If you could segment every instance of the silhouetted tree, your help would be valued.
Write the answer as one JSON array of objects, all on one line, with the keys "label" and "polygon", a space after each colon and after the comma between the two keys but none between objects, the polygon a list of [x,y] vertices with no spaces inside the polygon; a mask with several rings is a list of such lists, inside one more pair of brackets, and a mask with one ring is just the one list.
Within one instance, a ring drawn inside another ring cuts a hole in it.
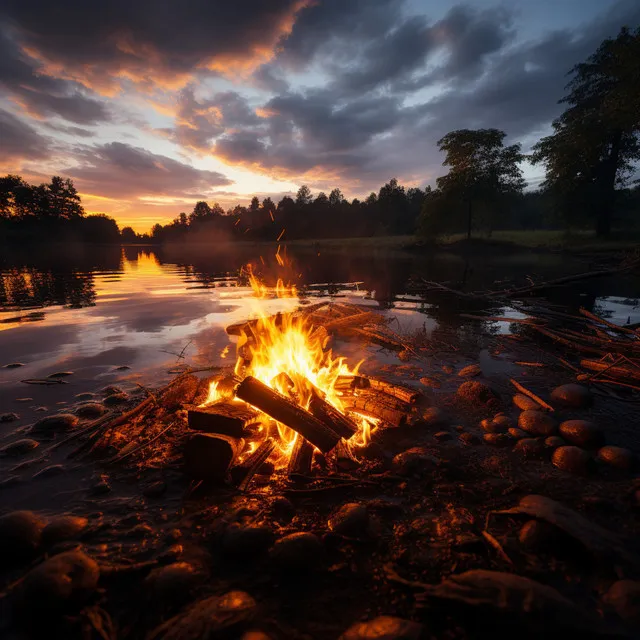
[{"label": "silhouetted tree", "polygon": [[138,241],[138,237],[132,227],[128,226],[122,229],[120,233],[122,242],[130,244]]},{"label": "silhouetted tree", "polygon": [[295,201],[298,206],[304,206],[310,204],[312,200],[312,195],[310,190],[307,185],[302,185],[299,189],[296,196],[296,201]]}]

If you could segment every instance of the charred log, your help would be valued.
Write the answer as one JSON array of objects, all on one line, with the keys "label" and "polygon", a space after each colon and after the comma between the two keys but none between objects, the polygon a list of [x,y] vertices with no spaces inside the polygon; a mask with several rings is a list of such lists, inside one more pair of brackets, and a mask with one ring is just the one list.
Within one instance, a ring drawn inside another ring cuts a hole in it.
[{"label": "charred log", "polygon": [[331,428],[320,421],[309,412],[258,380],[251,376],[247,376],[236,389],[236,396],[260,410],[279,422],[291,428],[301,435],[323,452],[327,452],[334,448],[340,438]]},{"label": "charred log", "polygon": [[407,424],[408,414],[400,409],[394,408],[379,398],[378,396],[371,395],[369,396],[357,396],[350,398],[345,398],[345,407],[351,411],[359,413],[363,415],[379,419],[393,426],[399,427]]},{"label": "charred log", "polygon": [[309,476],[311,472],[314,448],[312,444],[306,439],[299,435],[296,440],[289,462],[288,469],[288,474],[290,477],[295,476]]},{"label": "charred log", "polygon": [[275,447],[275,442],[273,438],[267,437],[258,448],[241,463],[235,466],[231,471],[231,476],[234,483],[236,483],[240,490],[246,490],[252,479],[258,472],[265,461],[269,458]]},{"label": "charred log", "polygon": [[341,440],[334,450],[336,467],[340,470],[345,471],[352,471],[360,467],[360,463],[353,455],[347,442]]},{"label": "charred log", "polygon": [[258,412],[244,403],[235,403],[231,401],[222,401],[203,407],[190,407],[187,414],[189,428],[198,431],[221,434],[239,438],[245,435],[247,426],[257,421]]},{"label": "charred log", "polygon": [[185,442],[183,450],[185,469],[188,474],[196,479],[214,482],[222,482],[226,477],[229,469],[239,454],[244,444],[243,440],[220,434],[196,433]]},{"label": "charred log", "polygon": [[309,406],[309,411],[319,420],[330,427],[331,429],[345,439],[349,439],[357,432],[358,428],[357,424],[350,418],[342,413],[335,407],[319,396],[318,394],[314,393],[311,398]]}]

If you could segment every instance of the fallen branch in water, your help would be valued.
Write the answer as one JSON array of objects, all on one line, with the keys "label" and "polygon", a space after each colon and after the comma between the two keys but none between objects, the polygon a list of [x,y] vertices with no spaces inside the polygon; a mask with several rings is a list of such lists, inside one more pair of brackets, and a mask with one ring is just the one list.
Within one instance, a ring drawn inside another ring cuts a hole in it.
[{"label": "fallen branch in water", "polygon": [[547,403],[534,393],[530,391],[523,386],[514,379],[510,378],[510,381],[517,390],[521,393],[525,395],[533,400],[542,407],[552,412],[555,411],[553,407]]}]

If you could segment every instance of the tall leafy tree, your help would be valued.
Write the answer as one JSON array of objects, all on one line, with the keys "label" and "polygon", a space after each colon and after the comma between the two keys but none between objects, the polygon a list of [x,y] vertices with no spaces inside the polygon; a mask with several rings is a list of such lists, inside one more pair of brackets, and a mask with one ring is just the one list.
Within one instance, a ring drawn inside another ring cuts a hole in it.
[{"label": "tall leafy tree", "polygon": [[568,105],[565,111],[553,124],[554,134],[542,139],[534,148],[533,160],[546,166],[546,179],[544,186],[553,198],[557,208],[568,221],[585,214],[595,219],[596,235],[603,236],[610,234],[612,212],[615,202],[616,186],[623,186],[635,162],[640,158],[640,28],[632,31],[624,27],[615,38],[607,39],[586,61],[575,66],[570,72],[573,76],[567,87],[569,93],[560,102]]},{"label": "tall leafy tree", "polygon": [[81,199],[71,179],[65,179],[59,176],[53,176],[50,184],[46,186],[47,191],[48,207],[50,215],[59,218],[70,220],[84,215],[84,209],[81,204]]},{"label": "tall leafy tree", "polygon": [[189,216],[189,224],[193,224],[199,222],[201,222],[207,219],[211,216],[211,208],[206,201],[198,201],[195,205],[193,210]]},{"label": "tall leafy tree", "polygon": [[345,199],[340,189],[336,188],[331,191],[328,199],[329,205],[334,207],[342,204]]},{"label": "tall leafy tree", "polygon": [[300,206],[304,206],[310,204],[312,201],[312,195],[310,190],[307,185],[302,185],[299,189],[296,196],[296,204]]},{"label": "tall leafy tree", "polygon": [[464,129],[451,132],[438,141],[439,149],[446,153],[443,165],[449,167],[448,174],[437,179],[437,185],[441,201],[447,202],[462,209],[466,215],[467,237],[471,236],[476,210],[492,211],[501,207],[505,201],[514,195],[521,194],[525,184],[519,164],[524,158],[519,144],[505,147],[503,143],[506,134],[502,131],[495,129],[470,130]]}]

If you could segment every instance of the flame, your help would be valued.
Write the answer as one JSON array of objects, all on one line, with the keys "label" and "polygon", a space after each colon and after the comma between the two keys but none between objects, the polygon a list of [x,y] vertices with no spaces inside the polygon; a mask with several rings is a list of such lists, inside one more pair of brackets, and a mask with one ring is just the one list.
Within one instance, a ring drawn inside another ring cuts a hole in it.
[{"label": "flame", "polygon": [[[257,298],[267,298],[271,297],[286,298],[297,296],[297,289],[295,285],[291,284],[285,284],[282,278],[278,278],[275,287],[269,287],[254,273],[252,264],[247,264],[244,268],[249,280],[249,283],[254,293]],[[279,248],[275,258],[282,267],[285,263],[279,253]]]}]

